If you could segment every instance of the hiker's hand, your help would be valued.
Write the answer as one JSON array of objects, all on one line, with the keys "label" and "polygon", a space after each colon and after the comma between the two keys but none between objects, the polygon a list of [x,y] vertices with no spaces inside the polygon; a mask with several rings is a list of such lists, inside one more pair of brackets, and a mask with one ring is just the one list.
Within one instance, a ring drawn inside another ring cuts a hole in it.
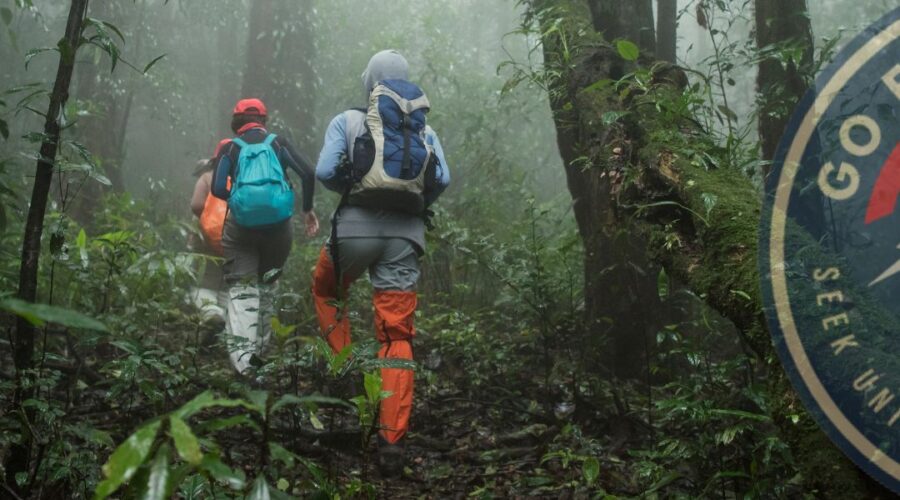
[{"label": "hiker's hand", "polygon": [[307,237],[314,237],[318,233],[319,229],[319,222],[317,217],[314,211],[303,212],[303,218],[306,230],[305,231]]}]

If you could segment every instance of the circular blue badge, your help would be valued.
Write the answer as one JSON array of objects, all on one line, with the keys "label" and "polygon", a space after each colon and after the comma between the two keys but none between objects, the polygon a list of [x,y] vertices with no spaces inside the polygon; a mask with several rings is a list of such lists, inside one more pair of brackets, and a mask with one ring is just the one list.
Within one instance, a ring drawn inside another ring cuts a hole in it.
[{"label": "circular blue badge", "polygon": [[900,9],[895,10],[857,36],[822,74],[797,109],[782,143],[767,185],[765,209],[760,234],[760,267],[767,320],[780,358],[804,404],[827,434],[856,464],[896,492],[900,492],[900,206],[900,41]]}]

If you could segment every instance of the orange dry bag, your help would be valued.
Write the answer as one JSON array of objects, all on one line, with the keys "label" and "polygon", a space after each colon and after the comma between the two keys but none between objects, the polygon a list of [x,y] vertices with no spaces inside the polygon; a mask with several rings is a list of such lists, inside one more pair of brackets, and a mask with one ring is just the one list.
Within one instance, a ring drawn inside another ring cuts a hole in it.
[{"label": "orange dry bag", "polygon": [[207,197],[203,211],[200,217],[200,228],[205,240],[211,249],[219,256],[223,256],[222,237],[227,209],[228,208],[227,201],[217,198],[210,193]]}]

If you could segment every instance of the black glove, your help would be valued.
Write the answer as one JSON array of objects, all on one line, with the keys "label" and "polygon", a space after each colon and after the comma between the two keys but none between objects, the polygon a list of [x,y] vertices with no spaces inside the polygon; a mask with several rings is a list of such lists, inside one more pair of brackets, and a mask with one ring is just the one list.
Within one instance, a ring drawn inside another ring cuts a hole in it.
[{"label": "black glove", "polygon": [[427,230],[434,230],[435,226],[432,219],[434,218],[435,212],[429,209],[425,209],[423,213],[423,217]]}]

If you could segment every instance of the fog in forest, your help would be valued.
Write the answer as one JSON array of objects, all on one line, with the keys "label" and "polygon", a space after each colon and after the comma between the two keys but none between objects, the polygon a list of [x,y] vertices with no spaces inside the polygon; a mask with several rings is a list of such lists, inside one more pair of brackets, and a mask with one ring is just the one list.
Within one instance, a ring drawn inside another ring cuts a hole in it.
[{"label": "fog in forest", "polygon": [[[380,49],[395,48],[409,58],[414,78],[426,90],[434,107],[428,122],[443,135],[458,176],[452,190],[462,197],[473,196],[465,181],[472,175],[511,176],[543,200],[566,194],[545,92],[528,84],[503,92],[513,64],[539,68],[542,59],[534,35],[521,34],[521,7],[511,0],[398,1],[384,7],[350,0],[325,1],[147,0],[126,1],[100,0],[91,4],[89,15],[108,22],[124,34],[120,62],[112,72],[110,58],[97,46],[80,52],[69,107],[76,134],[100,159],[101,166],[116,187],[143,197],[158,185],[167,206],[189,193],[194,161],[210,156],[218,140],[229,136],[229,112],[239,97],[261,97],[274,113],[273,127],[294,140],[314,161],[329,118],[341,110],[366,105],[360,76],[369,57]],[[18,10],[2,28],[0,87],[8,89],[48,80],[54,69],[53,59],[33,49],[52,46],[64,23],[67,4],[36,0],[33,7]],[[717,50],[738,60],[749,52],[752,2],[735,1],[711,23],[728,35],[715,47],[707,30],[698,28],[693,2],[679,6],[678,57],[686,65],[710,76],[714,68],[710,61]],[[891,4],[891,0],[860,2],[833,0],[818,2],[811,14],[818,45],[853,32],[872,21]],[[727,94],[738,117],[749,117],[754,98],[754,67],[737,65],[730,71],[736,83]],[[4,150],[16,151],[23,143],[17,139],[41,120],[24,112],[14,120]],[[145,75],[140,72],[148,62],[163,56]]]}]

